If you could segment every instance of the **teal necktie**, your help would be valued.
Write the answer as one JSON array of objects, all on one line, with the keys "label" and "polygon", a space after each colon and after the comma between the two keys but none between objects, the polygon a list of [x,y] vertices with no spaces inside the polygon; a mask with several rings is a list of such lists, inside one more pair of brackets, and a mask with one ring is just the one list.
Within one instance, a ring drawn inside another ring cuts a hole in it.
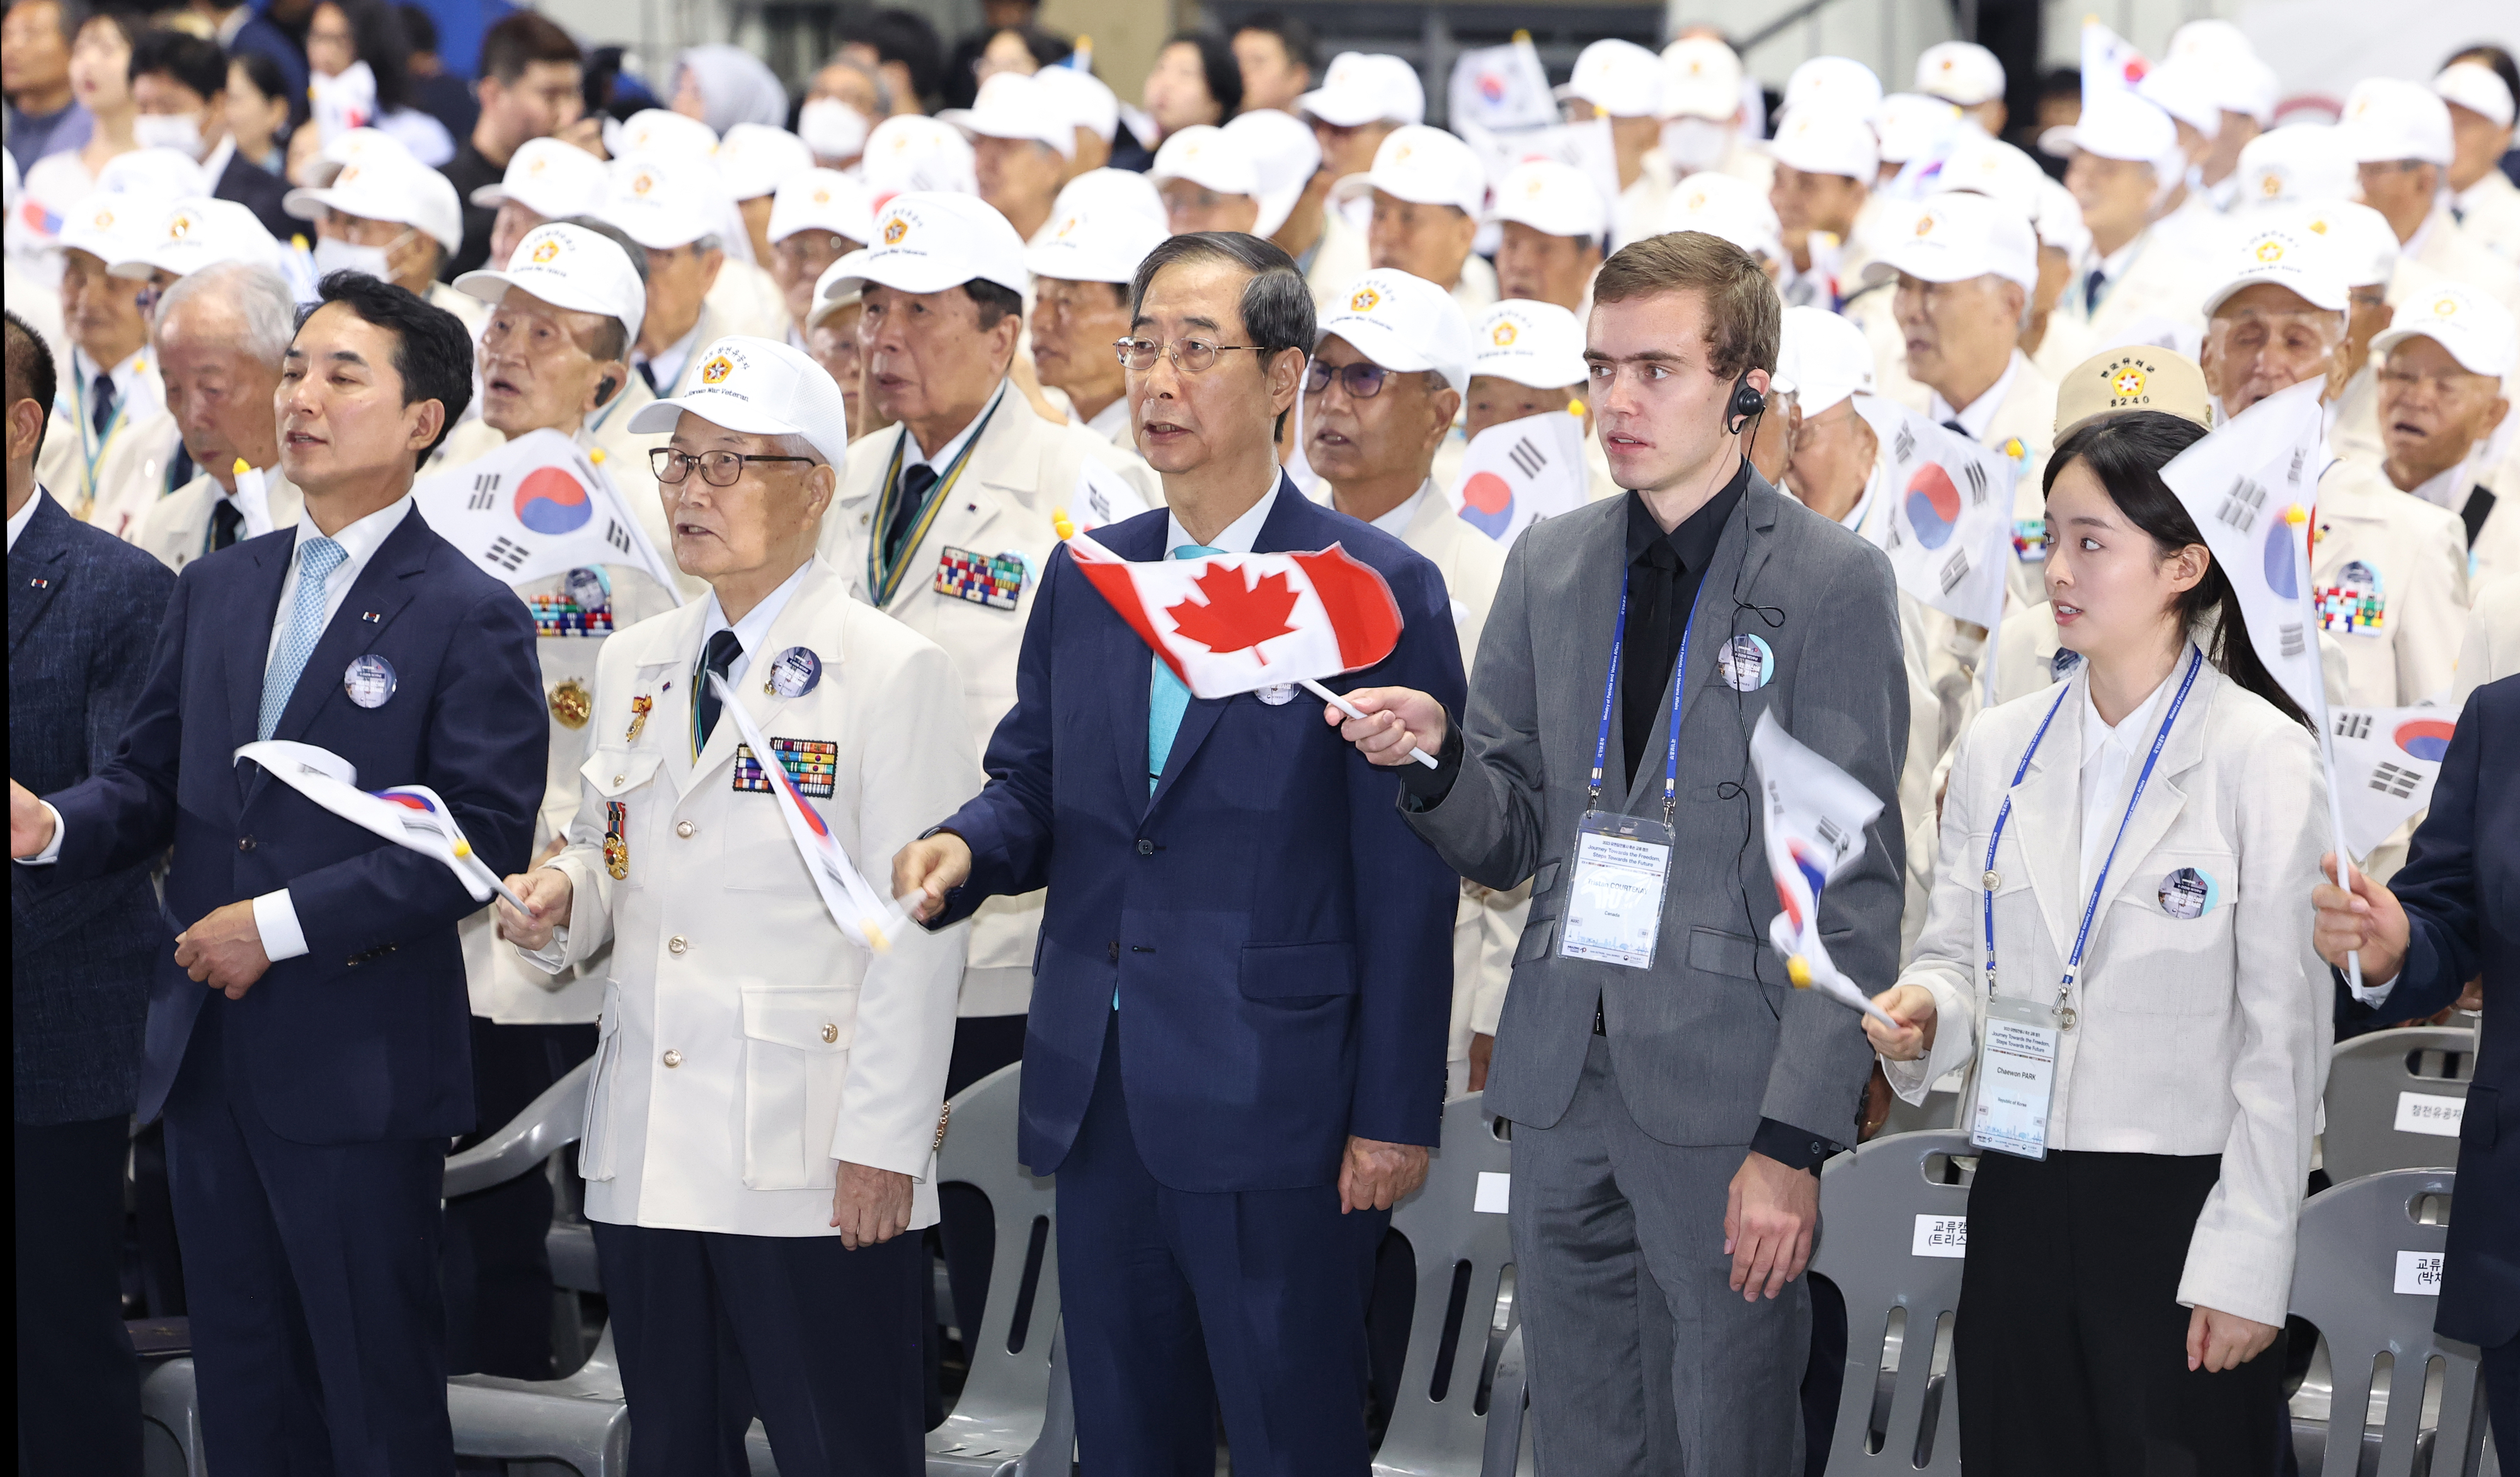
[{"label": "teal necktie", "polygon": [[[1148,790],[1152,793],[1165,767],[1177,733],[1191,698],[1191,693],[1166,664],[1158,658],[1151,663],[1152,671],[1149,697],[1148,748]],[[1226,553],[1221,549],[1198,545],[1182,545],[1170,552],[1174,559],[1190,559]]]},{"label": "teal necktie", "polygon": [[332,538],[320,536],[308,540],[298,555],[298,580],[284,631],[267,664],[258,714],[257,739],[270,739],[292,693],[326,627],[326,581],[329,574],[348,558],[346,550]]}]

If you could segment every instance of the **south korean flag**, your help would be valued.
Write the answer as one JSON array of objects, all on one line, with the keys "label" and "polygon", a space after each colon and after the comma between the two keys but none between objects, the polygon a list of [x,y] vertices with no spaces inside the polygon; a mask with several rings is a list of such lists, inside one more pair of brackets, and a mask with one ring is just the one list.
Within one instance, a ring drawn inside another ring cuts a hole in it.
[{"label": "south korean flag", "polygon": [[2457,712],[2444,707],[2338,708],[2328,718],[2346,837],[2358,863],[2390,837],[2404,822],[2426,809],[2454,728]]},{"label": "south korean flag", "polygon": [[[1993,632],[2002,622],[2011,546],[2013,491],[2017,469],[2010,459],[1880,396],[1858,393],[1852,400],[1880,442],[1890,515],[1876,522],[1878,541],[1889,556],[1900,589],[1923,604]],[[1994,689],[1993,641],[1982,673],[1990,696]]]},{"label": "south korean flag", "polygon": [[501,581],[514,587],[575,568],[610,563],[640,568],[679,601],[674,568],[660,557],[617,489],[595,462],[571,438],[554,429],[541,429],[519,436],[475,461],[421,481],[414,487],[415,502],[430,527]]}]

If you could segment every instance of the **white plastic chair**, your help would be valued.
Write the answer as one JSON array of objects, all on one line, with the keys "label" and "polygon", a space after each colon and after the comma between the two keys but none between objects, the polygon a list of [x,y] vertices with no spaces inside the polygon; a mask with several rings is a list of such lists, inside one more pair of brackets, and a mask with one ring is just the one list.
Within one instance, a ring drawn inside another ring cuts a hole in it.
[{"label": "white plastic chair", "polygon": [[2324,1097],[2325,1123],[2321,1139],[2323,1167],[2335,1185],[2389,1170],[2455,1167],[2458,1145],[2456,1108],[2466,1097],[2478,1044],[2475,1030],[2452,1027],[2408,1027],[2379,1031],[2339,1044],[2333,1052]]},{"label": "white plastic chair", "polygon": [[988,1197],[996,1229],[989,1291],[977,1335],[969,1339],[969,1368],[962,1393],[946,1421],[926,1437],[928,1477],[1014,1477],[1036,1446],[1046,1453],[1032,1469],[1066,1477],[1065,1452],[1054,1464],[1047,1452],[1059,1445],[1060,1420],[1064,1420],[1065,1448],[1073,1450],[1073,1418],[1066,1410],[1063,1364],[1056,1359],[1060,1300],[1057,1273],[1055,1181],[1027,1174],[1016,1158],[1021,1065],[1018,1061],[971,1084],[952,1100],[947,1135],[937,1154],[939,1182],[968,1184]]},{"label": "white plastic chair", "polygon": [[[1825,1162],[1821,1173],[1821,1227],[1809,1271],[1828,1278],[1843,1296],[1848,1320],[1848,1350],[1826,1473],[1831,1477],[1900,1473],[1955,1477],[1959,1471],[1956,1380],[1933,1367],[1945,1348],[1959,1295],[1964,1242],[1934,1237],[1935,1228],[1965,1227],[1968,1190],[1959,1163],[1975,1155],[1963,1133],[1943,1131],[1886,1136]],[[1932,1250],[1920,1255],[1920,1235]]]}]

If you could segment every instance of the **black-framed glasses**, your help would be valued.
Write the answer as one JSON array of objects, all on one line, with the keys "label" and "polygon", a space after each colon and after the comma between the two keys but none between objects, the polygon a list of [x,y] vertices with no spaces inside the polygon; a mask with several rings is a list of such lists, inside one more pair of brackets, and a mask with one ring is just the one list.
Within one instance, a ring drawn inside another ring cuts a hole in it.
[{"label": "black-framed glasses", "polygon": [[1115,341],[1114,347],[1121,364],[1130,371],[1143,372],[1152,369],[1159,354],[1169,357],[1179,371],[1193,374],[1202,373],[1213,367],[1221,353],[1235,351],[1257,351],[1257,346],[1220,344],[1194,337],[1164,343],[1142,337],[1127,337]]},{"label": "black-framed glasses", "polygon": [[1379,365],[1361,361],[1334,367],[1315,359],[1308,367],[1306,380],[1307,393],[1317,396],[1327,392],[1335,378],[1350,398],[1369,398],[1376,395],[1395,372]]},{"label": "black-framed glasses", "polygon": [[659,483],[675,486],[685,481],[692,467],[698,466],[707,485],[719,487],[733,486],[742,476],[744,463],[813,463],[812,457],[743,454],[716,449],[696,456],[666,447],[657,447],[651,450],[652,470]]}]

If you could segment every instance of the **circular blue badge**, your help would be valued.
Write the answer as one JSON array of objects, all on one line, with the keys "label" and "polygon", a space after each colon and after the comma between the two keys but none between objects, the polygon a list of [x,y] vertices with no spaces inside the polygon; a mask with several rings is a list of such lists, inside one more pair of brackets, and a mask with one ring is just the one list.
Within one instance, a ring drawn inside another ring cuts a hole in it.
[{"label": "circular blue badge", "polygon": [[369,709],[381,707],[392,696],[397,685],[397,676],[390,662],[381,655],[370,653],[355,657],[345,669],[343,684],[345,693],[354,704]]},{"label": "circular blue badge", "polygon": [[819,683],[823,665],[817,653],[804,646],[794,646],[782,650],[773,661],[767,684],[772,693],[784,698],[794,698],[810,693]]},{"label": "circular blue badge", "polygon": [[2163,912],[2170,917],[2182,919],[2194,919],[2210,912],[2219,900],[2219,887],[2212,874],[2191,867],[2182,867],[2166,874],[2157,886],[2157,900]]},{"label": "circular blue badge", "polygon": [[608,580],[600,568],[583,566],[570,569],[565,576],[564,588],[568,599],[583,611],[590,614],[608,611],[611,595]]},{"label": "circular blue badge", "polygon": [[1735,691],[1744,693],[1763,688],[1773,679],[1775,663],[1773,650],[1763,639],[1755,635],[1740,635],[1729,641],[1718,655],[1719,670],[1724,682]]}]

